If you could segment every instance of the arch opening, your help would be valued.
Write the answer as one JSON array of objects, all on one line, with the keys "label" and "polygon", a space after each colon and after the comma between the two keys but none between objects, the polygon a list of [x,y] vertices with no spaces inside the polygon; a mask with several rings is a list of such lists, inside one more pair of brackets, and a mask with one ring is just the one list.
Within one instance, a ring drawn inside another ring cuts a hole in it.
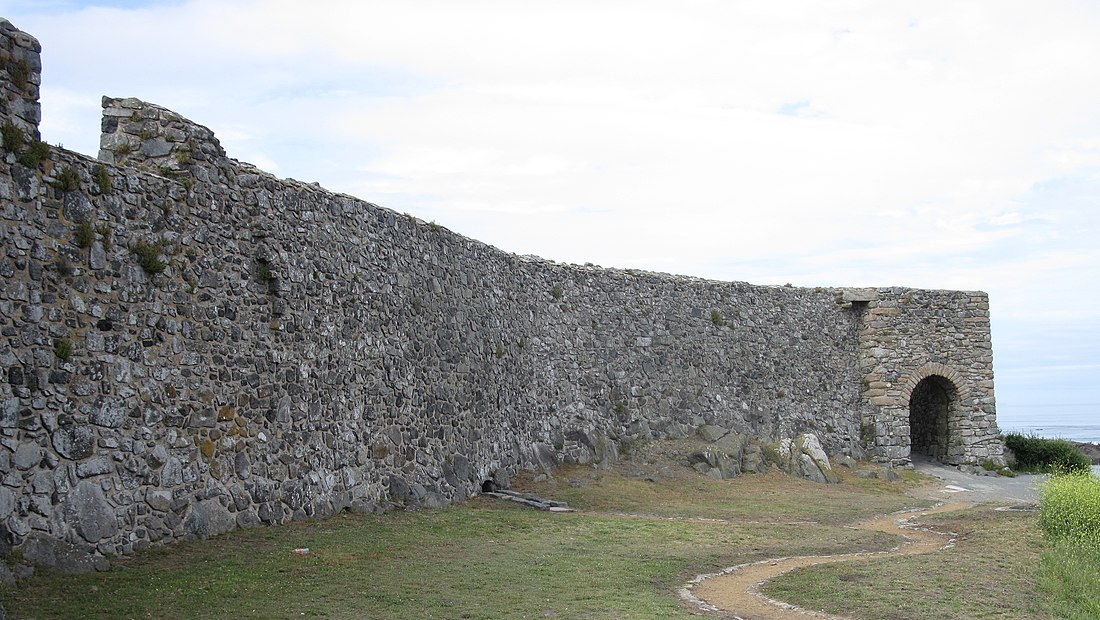
[{"label": "arch opening", "polygon": [[909,402],[909,418],[911,455],[923,455],[939,461],[947,461],[952,431],[950,422],[958,401],[958,391],[951,381],[942,376],[932,375],[921,380],[913,390]]}]

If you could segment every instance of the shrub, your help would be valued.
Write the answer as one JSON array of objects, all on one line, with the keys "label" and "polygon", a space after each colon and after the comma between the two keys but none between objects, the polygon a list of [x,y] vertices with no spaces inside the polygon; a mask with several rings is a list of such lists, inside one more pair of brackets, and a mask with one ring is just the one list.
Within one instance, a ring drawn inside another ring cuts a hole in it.
[{"label": "shrub", "polygon": [[554,300],[560,300],[563,294],[563,290],[561,286],[556,285],[551,289],[551,294]]},{"label": "shrub", "polygon": [[723,318],[722,313],[718,310],[712,310],[710,317],[712,323],[717,326],[721,326],[723,322]]},{"label": "shrub", "polygon": [[1041,499],[1039,513],[1039,522],[1044,534],[1052,544],[1051,549],[1042,554],[1038,574],[1039,589],[1047,594],[1048,605],[1058,618],[1100,618],[1100,573],[1096,572],[1100,564],[1100,480],[1090,472],[1078,471],[1058,473],[1040,486]]},{"label": "shrub", "polygon": [[1016,433],[1011,433],[1004,436],[1005,445],[1015,454],[1016,461],[1013,468],[1019,471],[1046,472],[1059,470],[1072,471],[1090,471],[1090,462],[1086,456],[1071,443],[1065,440],[1026,436]]}]

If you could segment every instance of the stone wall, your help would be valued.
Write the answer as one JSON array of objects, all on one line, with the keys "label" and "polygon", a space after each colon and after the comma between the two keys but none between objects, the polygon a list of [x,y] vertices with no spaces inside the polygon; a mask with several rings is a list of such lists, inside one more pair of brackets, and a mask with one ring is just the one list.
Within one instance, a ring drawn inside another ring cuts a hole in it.
[{"label": "stone wall", "polygon": [[[438,505],[476,494],[485,481],[506,479],[520,469],[612,460],[623,441],[683,437],[708,424],[776,443],[812,432],[829,452],[906,463],[909,437],[902,409],[920,373],[950,372],[964,394],[956,425],[967,436],[952,454],[961,462],[996,455],[987,304],[982,294],[884,288],[874,292],[765,286],[563,264],[505,253],[437,226],[318,186],[280,179],[228,158],[211,131],[160,107],[132,99],[104,98],[103,136],[98,160],[54,147],[38,162],[26,159],[27,145],[2,153],[0,180],[0,540],[47,564],[69,556],[69,568],[95,568],[96,559],[157,543],[353,509]],[[12,87],[11,73],[3,81],[4,121],[23,126],[37,105],[37,89]],[[29,57],[27,84],[38,84],[37,42],[7,25],[0,28],[0,48]]]}]

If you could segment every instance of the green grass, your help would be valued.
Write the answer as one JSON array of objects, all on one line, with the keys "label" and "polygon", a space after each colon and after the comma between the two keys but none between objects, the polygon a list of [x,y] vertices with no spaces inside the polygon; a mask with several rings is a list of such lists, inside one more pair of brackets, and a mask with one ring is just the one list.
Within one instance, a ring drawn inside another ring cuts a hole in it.
[{"label": "green grass", "polygon": [[[512,486],[566,501],[583,510],[572,515],[540,512],[484,497],[437,510],[368,515],[342,514],[329,519],[234,532],[214,539],[153,548],[113,562],[109,572],[86,575],[57,575],[41,571],[15,589],[0,588],[0,601],[12,618],[499,618],[695,618],[695,610],[679,600],[675,591],[697,574],[774,557],[889,549],[900,542],[896,536],[845,527],[852,521],[921,503],[901,493],[918,482],[911,474],[897,484],[843,475],[840,485],[816,484],[773,473],[716,481],[676,464],[691,442],[669,442],[656,454],[651,446],[640,446],[612,472],[579,466],[564,468],[552,479],[536,483],[523,476]],[[822,590],[841,592],[841,602],[855,601],[861,617],[911,618],[1045,617],[1036,583],[1027,576],[1046,546],[1031,514],[980,510],[936,516],[932,523],[964,534],[956,548],[936,555],[847,564],[831,577],[824,577]],[[310,547],[310,555],[292,555],[295,547]],[[924,615],[897,615],[918,608]]]},{"label": "green grass", "polygon": [[1064,539],[1054,543],[1053,548],[1043,554],[1039,568],[1039,588],[1055,617],[1077,620],[1094,620],[1100,617],[1100,550],[1094,546],[1082,545],[1074,539]]}]

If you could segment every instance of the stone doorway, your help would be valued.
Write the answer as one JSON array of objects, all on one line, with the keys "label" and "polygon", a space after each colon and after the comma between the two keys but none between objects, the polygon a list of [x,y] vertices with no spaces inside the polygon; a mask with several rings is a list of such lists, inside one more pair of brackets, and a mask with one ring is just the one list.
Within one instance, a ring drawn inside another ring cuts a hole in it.
[{"label": "stone doorway", "polygon": [[948,448],[952,437],[952,417],[958,405],[958,391],[952,382],[946,378],[938,375],[930,375],[921,380],[912,391],[909,402],[909,422],[911,445],[911,455],[923,455],[946,463],[949,452]]}]

